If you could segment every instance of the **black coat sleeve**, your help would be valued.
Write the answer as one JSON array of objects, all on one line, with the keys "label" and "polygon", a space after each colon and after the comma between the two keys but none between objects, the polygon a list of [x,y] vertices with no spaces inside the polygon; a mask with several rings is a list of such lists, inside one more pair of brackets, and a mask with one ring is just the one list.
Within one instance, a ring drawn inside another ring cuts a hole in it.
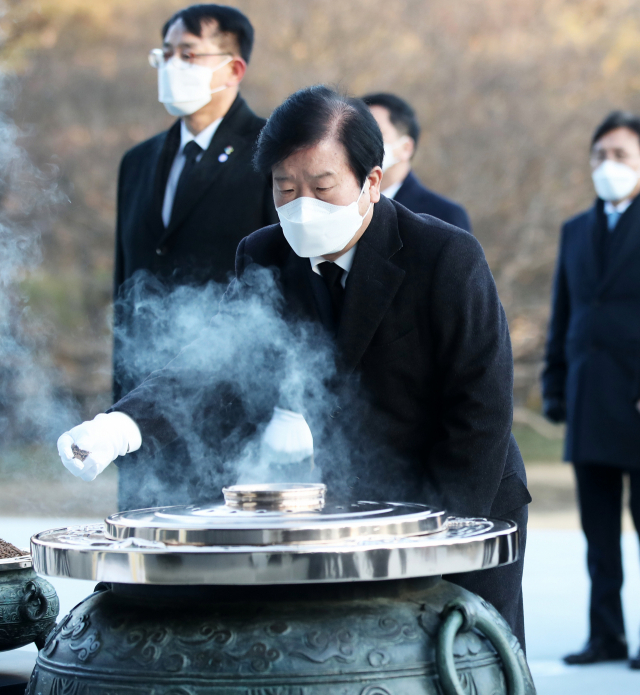
[{"label": "black coat sleeve", "polygon": [[566,276],[564,247],[565,229],[562,229],[557,265],[552,296],[552,306],[545,353],[545,365],[542,375],[542,390],[544,399],[554,399],[565,400],[565,386],[567,371],[567,366],[565,354],[565,344],[570,315],[570,300]]},{"label": "black coat sleeve", "polygon": [[163,368],[152,373],[137,387],[113,405],[109,411],[118,411],[129,415],[139,427],[142,438],[142,450],[145,455],[155,453],[180,437],[190,442],[203,442],[215,434],[213,438],[222,441],[240,424],[246,424],[249,419],[242,411],[242,394],[234,387],[234,362],[238,355],[231,350],[225,359],[220,357],[220,344],[221,326],[216,323],[223,313],[218,313],[199,337],[185,348]]},{"label": "black coat sleeve", "polygon": [[[214,432],[220,441],[230,437],[234,430],[246,432],[246,428],[266,421],[277,401],[278,393],[269,391],[260,376],[266,369],[277,370],[280,365],[274,358],[267,337],[264,342],[265,349],[253,354],[243,349],[243,323],[247,319],[237,314],[238,306],[242,306],[245,293],[252,290],[241,279],[245,264],[245,238],[239,245],[237,256],[238,277],[231,282],[207,329],[163,368],[152,373],[139,386],[119,400],[110,410],[124,412],[135,421],[141,431],[143,454],[152,454],[181,437],[190,441],[205,440]],[[259,390],[265,395],[263,401],[246,396]]]},{"label": "black coat sleeve", "polygon": [[513,362],[507,322],[493,278],[479,243],[471,235],[454,234],[445,244],[438,259],[432,286],[429,320],[436,336],[435,354],[441,389],[440,420],[443,435],[432,449],[428,461],[429,474],[443,503],[450,512],[488,516],[502,478],[508,456],[517,455],[517,448],[511,437],[512,414]]}]

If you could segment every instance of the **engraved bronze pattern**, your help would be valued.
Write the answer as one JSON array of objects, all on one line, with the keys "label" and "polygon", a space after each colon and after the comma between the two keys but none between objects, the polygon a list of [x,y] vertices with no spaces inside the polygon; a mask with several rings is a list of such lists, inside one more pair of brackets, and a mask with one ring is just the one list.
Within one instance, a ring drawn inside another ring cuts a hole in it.
[{"label": "engraved bronze pattern", "polygon": [[[493,622],[512,648],[526,685],[525,695],[536,694],[521,647],[497,612],[481,599],[443,580],[388,596],[382,582],[378,594],[369,586],[361,596],[357,585],[346,598],[339,588],[319,601],[313,587],[298,589],[295,600],[285,594],[264,598],[259,591],[226,599],[215,586],[194,595],[146,594],[146,587],[134,587],[135,593],[102,590],[92,595],[66,616],[50,637],[40,655],[26,695],[308,695],[441,695],[436,664],[436,637],[444,618],[442,609],[454,599],[474,605],[472,609]],[[506,694],[501,662],[488,640],[475,629],[458,632],[453,643],[454,664],[465,695]]]},{"label": "engraved bronze pattern", "polygon": [[0,573],[0,652],[20,647],[33,642],[40,644],[53,627],[59,611],[59,602],[55,590],[49,582],[37,576],[32,568],[28,567]]}]

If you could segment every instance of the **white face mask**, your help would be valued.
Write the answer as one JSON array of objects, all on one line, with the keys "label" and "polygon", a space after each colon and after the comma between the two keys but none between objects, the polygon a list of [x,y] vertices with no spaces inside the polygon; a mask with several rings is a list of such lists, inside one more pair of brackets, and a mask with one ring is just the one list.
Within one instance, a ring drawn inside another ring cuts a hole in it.
[{"label": "white face mask", "polygon": [[158,69],[158,84],[159,102],[163,103],[167,111],[174,116],[184,116],[193,114],[208,103],[211,99],[211,95],[227,88],[226,84],[211,91],[210,85],[213,73],[229,63],[234,58],[230,55],[226,60],[213,68],[194,64],[190,64],[177,58],[173,58],[162,65]]},{"label": "white face mask", "polygon": [[408,139],[408,136],[404,135],[395,142],[393,143],[384,143],[384,155],[381,167],[383,172],[401,161],[394,153],[395,149]]},{"label": "white face mask", "polygon": [[358,203],[364,191],[364,185],[357,200],[345,206],[331,204],[315,198],[300,197],[276,209],[285,238],[295,253],[299,256],[305,258],[317,257],[339,252],[346,247],[361,226],[372,205],[371,203],[364,216],[359,214]]},{"label": "white face mask", "polygon": [[610,160],[604,160],[592,173],[592,177],[595,189],[599,198],[606,201],[619,201],[623,200],[629,196],[637,185],[639,178],[639,174],[629,166]]}]

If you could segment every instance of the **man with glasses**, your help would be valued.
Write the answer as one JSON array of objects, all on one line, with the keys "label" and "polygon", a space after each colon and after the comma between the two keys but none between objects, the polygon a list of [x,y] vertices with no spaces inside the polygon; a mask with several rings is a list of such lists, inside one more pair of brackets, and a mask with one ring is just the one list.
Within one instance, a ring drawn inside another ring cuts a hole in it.
[{"label": "man with glasses", "polygon": [[[629,475],[631,493],[630,506],[636,529],[640,531],[640,198],[640,116],[615,111],[596,129],[591,145],[591,170],[597,197],[594,206],[563,224],[542,385],[545,415],[554,422],[567,421],[565,459],[574,463],[582,526],[587,540],[589,573],[591,578],[590,635],[584,650],[564,657],[567,664],[585,664],[626,659],[628,655],[620,593],[623,581],[620,535],[624,476]],[[630,661],[631,668],[640,669],[640,655]]]},{"label": "man with glasses", "polygon": [[[235,252],[242,237],[277,220],[268,177],[254,171],[252,164],[253,149],[265,121],[254,114],[239,94],[239,86],[245,74],[253,46],[254,30],[247,17],[233,7],[201,3],[176,12],[162,28],[163,45],[149,52],[149,62],[158,72],[159,100],[170,114],[179,118],[170,129],[134,147],[123,158],[119,173],[115,271],[114,365],[114,394],[117,400],[146,377],[149,372],[164,365],[169,355],[178,351],[183,344],[177,328],[174,335],[161,335],[163,346],[143,320],[150,299],[185,285],[200,286],[212,281],[225,284],[234,269]],[[140,496],[140,465],[135,471],[121,470],[120,505],[128,507],[160,501]],[[172,452],[179,459],[185,452]],[[186,304],[183,313],[191,310]]]}]

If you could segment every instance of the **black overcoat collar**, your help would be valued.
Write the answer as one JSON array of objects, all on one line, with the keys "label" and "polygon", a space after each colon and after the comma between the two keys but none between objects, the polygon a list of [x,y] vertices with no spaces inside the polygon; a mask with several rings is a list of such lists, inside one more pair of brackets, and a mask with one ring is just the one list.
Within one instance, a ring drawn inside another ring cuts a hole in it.
[{"label": "black overcoat collar", "polygon": [[[359,241],[353,263],[347,279],[343,309],[336,340],[342,368],[351,373],[359,363],[403,281],[406,272],[393,262],[392,258],[402,247],[395,206],[384,197],[374,207],[372,219],[369,226]],[[309,259],[297,257],[292,250],[283,268],[283,280],[288,301],[298,305],[292,308],[313,319],[328,325],[326,314],[329,309],[323,301],[314,282],[323,280],[318,276],[314,277]]]},{"label": "black overcoat collar", "polygon": [[390,259],[403,247],[398,227],[397,213],[393,203],[382,197],[375,206],[371,223],[359,241],[353,264],[347,279],[343,310],[337,336],[337,343],[344,367],[351,372],[358,364],[390,306],[404,279],[405,272]]},{"label": "black overcoat collar", "polygon": [[[181,226],[192,209],[216,181],[220,174],[229,164],[220,161],[219,157],[227,146],[237,150],[244,144],[244,129],[254,116],[244,100],[238,95],[227,113],[223,118],[202,158],[190,175],[189,187],[178,209],[173,210],[169,224],[158,243],[159,247],[164,245]],[[165,188],[172,162],[179,147],[180,139],[180,120],[168,132],[166,143],[159,164],[156,185],[156,195],[160,200],[160,211],[161,211]]]},{"label": "black overcoat collar", "polygon": [[619,275],[624,265],[640,251],[640,195],[638,195],[620,218],[613,232],[608,232],[606,228],[606,217],[602,201],[597,201],[596,210],[602,208],[602,216],[605,233],[614,235],[610,241],[610,247],[607,263],[603,270],[598,287],[599,292],[604,291]]},{"label": "black overcoat collar", "polygon": [[411,169],[405,178],[393,199],[404,205],[403,201],[410,200],[422,187],[419,181]]}]

